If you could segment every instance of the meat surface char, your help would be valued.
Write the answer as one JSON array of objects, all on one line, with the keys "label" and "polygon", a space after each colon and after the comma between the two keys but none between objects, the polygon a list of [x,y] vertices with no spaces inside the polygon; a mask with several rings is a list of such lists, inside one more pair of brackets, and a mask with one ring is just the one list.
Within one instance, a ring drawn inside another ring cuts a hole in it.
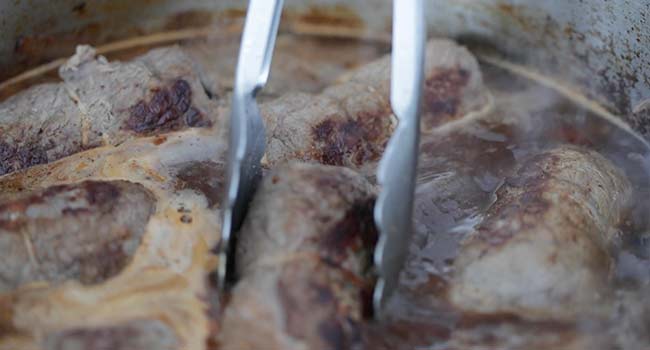
[{"label": "meat surface char", "polygon": [[241,230],[236,263],[241,279],[232,293],[232,299],[225,312],[221,337],[223,349],[342,349],[360,345],[360,324],[372,284],[367,273],[371,265],[370,258],[376,235],[372,213],[375,194],[373,187],[360,175],[341,167],[291,163],[272,170],[264,179],[251,205],[250,212]]},{"label": "meat surface char", "polygon": [[630,196],[630,185],[625,176],[607,160],[595,152],[571,147],[560,147],[532,157],[497,192],[497,199],[478,228],[463,244],[454,265],[454,277],[451,284],[450,297],[455,306],[463,310],[481,313],[513,313],[526,318],[574,318],[579,314],[595,310],[594,306],[604,295],[611,261],[607,251],[613,238],[613,228],[621,219],[623,209]]},{"label": "meat surface char", "polygon": [[92,47],[79,46],[76,54],[59,70],[63,83],[39,85],[20,93],[0,104],[0,175],[35,165],[50,162],[87,149],[105,145],[117,145],[130,138],[178,130],[190,127],[207,127],[218,123],[217,104],[206,96],[192,60],[177,47],[157,49],[130,62],[109,62],[97,55]]}]

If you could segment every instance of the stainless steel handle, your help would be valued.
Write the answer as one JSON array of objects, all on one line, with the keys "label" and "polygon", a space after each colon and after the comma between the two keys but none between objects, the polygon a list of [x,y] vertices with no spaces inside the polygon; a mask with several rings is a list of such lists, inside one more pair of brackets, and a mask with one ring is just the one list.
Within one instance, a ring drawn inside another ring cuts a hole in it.
[{"label": "stainless steel handle", "polygon": [[264,126],[255,99],[256,94],[267,82],[283,4],[283,0],[251,0],[247,11],[235,75],[235,83],[232,100],[230,126],[230,144],[226,192],[222,208],[223,219],[222,223],[221,242],[219,246],[219,266],[218,271],[220,287],[224,288],[232,269],[232,254],[233,232],[238,229],[244,216],[247,206],[251,199],[257,181],[261,175],[260,161],[265,151],[265,137]]},{"label": "stainless steel handle", "polygon": [[374,256],[379,276],[373,300],[376,313],[380,316],[386,300],[392,295],[398,283],[399,275],[405,261],[412,232],[412,212],[419,143],[419,109],[422,90],[425,34],[423,0],[394,0],[393,5],[393,25],[391,67],[391,107],[399,123],[387,146],[378,168],[378,181],[381,189],[374,212],[376,222],[380,235]]},{"label": "stainless steel handle", "polygon": [[251,0],[248,7],[235,75],[235,93],[242,89],[241,93],[255,93],[265,85],[268,79],[272,57],[274,47],[281,15],[283,0]]}]

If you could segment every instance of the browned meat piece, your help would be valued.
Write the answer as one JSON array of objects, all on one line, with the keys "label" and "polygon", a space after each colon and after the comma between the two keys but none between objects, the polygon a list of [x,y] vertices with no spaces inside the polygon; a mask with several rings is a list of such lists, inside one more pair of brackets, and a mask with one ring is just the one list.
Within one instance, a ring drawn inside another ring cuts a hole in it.
[{"label": "browned meat piece", "polygon": [[595,152],[567,146],[549,150],[531,158],[498,190],[496,203],[489,209],[483,222],[464,243],[454,264],[454,275],[450,291],[451,302],[459,309],[479,313],[513,313],[529,319],[548,318],[558,319],[575,317],[578,312],[593,312],[603,294],[609,271],[610,260],[607,250],[613,234],[613,226],[619,222],[622,210],[630,194],[630,184],[621,172],[605,158]]},{"label": "browned meat piece", "polygon": [[225,312],[221,337],[223,349],[349,349],[360,342],[358,326],[364,311],[364,294],[373,285],[366,274],[371,261],[370,256],[376,237],[373,221],[374,190],[362,176],[344,168],[294,163],[272,170],[265,178],[254,199],[242,230],[238,247],[237,262],[241,280],[234,289],[231,301]]},{"label": "browned meat piece", "polygon": [[128,139],[118,146],[103,146],[71,155],[60,160],[0,176],[0,271],[0,349],[54,349],[58,350],[123,349],[176,349],[203,350],[220,303],[206,278],[217,262],[209,250],[217,243],[220,224],[218,212],[219,196],[222,190],[225,140],[218,138],[214,129],[192,128],[157,136]]},{"label": "browned meat piece", "polygon": [[110,63],[101,58],[96,58],[93,48],[81,46],[67,64],[61,67],[60,74],[64,81],[65,87],[81,112],[82,121],[89,123],[86,131],[90,140],[102,137],[112,144],[120,143],[131,133],[146,135],[190,127],[201,127],[210,126],[215,116],[214,105],[210,102],[203,89],[193,61],[182,51],[176,47],[155,50],[132,61],[123,63],[119,62]]},{"label": "browned meat piece", "polygon": [[141,240],[145,225],[154,209],[153,197],[142,186],[123,181],[107,182],[88,181],[75,185],[60,185],[7,201],[0,200],[0,255],[4,257],[0,268],[0,293],[6,292],[30,282],[45,281],[54,283],[72,279],[91,284],[100,283],[116,274],[129,262]]},{"label": "browned meat piece", "polygon": [[[277,100],[262,104],[261,109],[267,128],[267,147],[266,160],[270,166],[291,159],[298,159],[332,165],[341,165],[361,170],[365,174],[373,173],[387,141],[392,133],[396,122],[392,114],[389,101],[390,63],[388,56],[361,68],[351,76],[347,82],[332,86],[319,95],[289,94]],[[425,132],[449,121],[461,118],[471,112],[481,109],[488,101],[488,92],[483,86],[477,62],[467,50],[448,40],[432,40],[427,46],[425,89],[423,101],[423,128]]]},{"label": "browned meat piece", "polygon": [[155,50],[130,62],[108,62],[102,57],[96,57],[94,49],[87,46],[79,46],[76,54],[59,70],[63,83],[40,85],[29,89],[0,104],[0,175],[34,165],[50,162],[86,149],[108,144],[115,145],[135,136],[150,135],[192,127],[206,127],[217,123],[218,115],[216,103],[209,100],[203,89],[192,60],[176,47]]}]

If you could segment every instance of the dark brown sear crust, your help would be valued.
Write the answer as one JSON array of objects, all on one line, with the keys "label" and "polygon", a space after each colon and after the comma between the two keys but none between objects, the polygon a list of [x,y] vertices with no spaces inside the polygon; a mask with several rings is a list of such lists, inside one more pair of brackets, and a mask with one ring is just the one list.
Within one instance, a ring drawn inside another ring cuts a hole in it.
[{"label": "dark brown sear crust", "polygon": [[[316,244],[320,246],[322,250],[322,256],[326,261],[339,264],[349,258],[347,255],[349,251],[356,251],[375,246],[377,239],[377,233],[374,226],[373,213],[375,201],[374,198],[353,203],[351,207],[347,211],[342,219],[337,222],[326,234],[317,238],[318,242]],[[326,190],[325,186],[321,189]]]},{"label": "dark brown sear crust", "polygon": [[179,349],[179,342],[173,330],[168,326],[157,320],[130,320],[122,324],[91,328],[70,329],[45,335],[43,350],[132,350],[141,349],[174,350]]},{"label": "dark brown sear crust", "polygon": [[187,81],[181,79],[177,80],[169,87],[154,88],[152,91],[153,94],[149,101],[140,101],[129,109],[130,113],[130,117],[125,122],[124,127],[137,133],[143,135],[147,135],[158,132],[179,130],[184,127],[207,127],[211,126],[211,122],[207,120],[199,110],[191,105],[192,99],[192,93],[191,88]]},{"label": "dark brown sear crust", "polygon": [[371,253],[377,237],[373,219],[374,190],[363,177],[345,168],[308,164],[290,163],[273,170],[266,176],[257,192],[241,232],[238,247],[237,268],[242,278],[233,292],[232,299],[225,312],[221,337],[223,349],[251,349],[255,348],[278,349],[341,349],[352,348],[361,344],[360,321],[368,314],[366,298],[373,282],[367,273],[371,263]]},{"label": "dark brown sear crust", "polygon": [[4,258],[0,264],[0,292],[7,292],[29,282],[45,281],[56,284],[68,280],[76,280],[85,284],[99,283],[117,274],[128,264],[140,243],[148,219],[155,209],[155,199],[143,186],[124,181],[87,181],[76,184],[55,186],[7,200],[0,199],[0,253]]},{"label": "dark brown sear crust", "polygon": [[314,148],[309,154],[311,158],[317,159],[321,164],[343,166],[350,164],[358,168],[368,162],[378,161],[389,138],[387,131],[392,130],[390,125],[391,111],[387,109],[379,113],[360,113],[353,119],[327,118],[312,128],[312,133],[314,140]]}]

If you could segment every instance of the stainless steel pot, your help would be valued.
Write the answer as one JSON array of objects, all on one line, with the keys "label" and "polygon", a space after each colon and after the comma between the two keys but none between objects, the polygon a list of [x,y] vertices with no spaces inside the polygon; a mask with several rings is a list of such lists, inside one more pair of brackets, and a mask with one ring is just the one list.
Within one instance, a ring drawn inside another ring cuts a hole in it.
[{"label": "stainless steel pot", "polygon": [[[573,87],[619,116],[650,141],[650,111],[643,102],[650,97],[650,27],[646,22],[650,12],[650,2],[622,0],[430,0],[427,7],[428,28],[431,35],[448,36],[495,49],[511,61],[522,64]],[[246,1],[228,0],[136,0],[18,0],[0,2],[0,81],[10,77],[27,68],[71,53],[74,45],[81,42],[97,44],[185,24],[196,25],[213,17],[242,15]],[[390,0],[374,0],[337,1],[332,0],[287,0],[288,13],[306,20],[333,20],[340,26],[349,26],[374,36],[390,33]]]}]

